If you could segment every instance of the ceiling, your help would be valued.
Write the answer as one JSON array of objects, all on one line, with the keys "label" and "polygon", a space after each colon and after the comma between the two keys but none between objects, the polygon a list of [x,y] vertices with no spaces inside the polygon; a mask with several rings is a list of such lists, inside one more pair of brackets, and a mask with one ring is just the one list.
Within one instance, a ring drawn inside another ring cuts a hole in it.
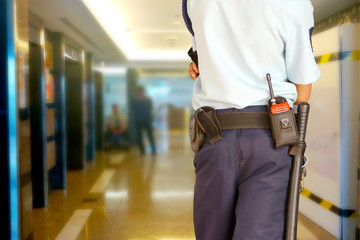
[{"label": "ceiling", "polygon": [[318,22],[328,17],[333,14],[346,9],[360,2],[358,1],[360,0],[311,0],[312,3],[314,8],[314,16],[315,22]]},{"label": "ceiling", "polygon": [[[187,30],[181,16],[181,0],[65,0],[29,0],[29,10],[44,20],[45,25],[49,30],[62,32],[83,46],[85,50],[93,52],[108,65],[128,65],[135,66],[139,63],[142,68],[157,66],[173,68],[177,66],[185,69],[187,60],[186,52],[191,45],[190,35]],[[313,0],[315,22],[317,22],[358,2],[358,0]],[[99,9],[99,3],[104,7],[106,16],[97,15],[94,10]],[[119,32],[117,36],[111,34],[111,29],[115,29]],[[101,24],[102,18],[107,18],[107,25]],[[167,58],[171,54],[177,57]],[[117,38],[123,38],[119,42]]]},{"label": "ceiling", "polygon": [[112,0],[115,7],[123,14],[124,23],[131,38],[134,40],[136,48],[146,50],[166,50],[171,51],[178,50],[182,51],[187,48],[188,48],[191,43],[189,35],[182,18],[181,11],[181,0],[130,0]]},{"label": "ceiling", "polygon": [[[28,0],[29,10],[30,11],[42,19],[46,28],[50,30],[63,33],[84,47],[85,51],[90,51],[100,58],[107,62],[116,62],[123,61],[126,59],[111,39],[108,34],[106,34],[100,25],[85,6],[80,0]],[[69,26],[70,24],[80,31],[87,39],[90,39],[93,44],[89,43],[80,33],[80,35]],[[65,24],[61,19],[65,19],[69,24]]]}]

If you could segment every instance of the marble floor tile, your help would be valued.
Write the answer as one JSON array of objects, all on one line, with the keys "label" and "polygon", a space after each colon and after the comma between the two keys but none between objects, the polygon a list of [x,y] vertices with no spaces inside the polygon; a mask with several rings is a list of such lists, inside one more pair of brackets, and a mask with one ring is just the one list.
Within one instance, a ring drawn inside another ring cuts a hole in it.
[{"label": "marble floor tile", "polygon": [[79,234],[80,233],[87,222],[87,220],[90,215],[92,211],[92,209],[79,209],[74,212],[74,213],[70,218],[64,227],[58,235],[55,240],[76,240]]},{"label": "marble floor tile", "polygon": [[[68,172],[68,185],[67,189],[52,192],[49,197],[49,206],[42,209],[36,209],[33,214],[35,232],[34,239],[55,239],[69,225],[76,228],[77,240],[191,240],[195,239],[192,218],[193,191],[195,179],[193,163],[193,155],[188,144],[187,136],[181,132],[175,133],[157,134],[160,147],[158,155],[147,155],[141,156],[136,149],[121,152],[116,151],[97,153],[95,161],[87,165],[85,170],[72,171]],[[319,228],[315,229],[308,219],[300,216],[298,240],[306,240],[327,239],[332,240],[331,236]],[[91,210],[85,221],[78,224],[72,223],[71,217],[78,211],[86,211]]]}]

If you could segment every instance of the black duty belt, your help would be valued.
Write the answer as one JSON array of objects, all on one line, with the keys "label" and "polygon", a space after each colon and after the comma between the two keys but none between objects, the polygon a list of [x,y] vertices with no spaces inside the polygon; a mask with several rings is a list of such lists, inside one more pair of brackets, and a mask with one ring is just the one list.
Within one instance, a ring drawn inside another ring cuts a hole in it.
[{"label": "black duty belt", "polygon": [[222,130],[237,129],[271,129],[270,124],[269,117],[267,112],[236,112],[216,113],[214,109],[210,107],[202,107],[197,110],[194,115],[196,122],[202,130],[208,136],[210,144],[212,144],[218,141],[222,138]]},{"label": "black duty belt", "polygon": [[232,129],[254,129],[258,128],[263,129],[270,129],[270,124],[269,117],[267,112],[227,112],[225,113],[218,113],[216,114],[220,124],[223,130]]}]

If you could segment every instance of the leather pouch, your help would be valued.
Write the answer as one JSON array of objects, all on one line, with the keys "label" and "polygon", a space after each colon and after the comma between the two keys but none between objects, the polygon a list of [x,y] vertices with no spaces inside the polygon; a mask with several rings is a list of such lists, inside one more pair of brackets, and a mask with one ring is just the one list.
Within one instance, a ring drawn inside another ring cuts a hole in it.
[{"label": "leather pouch", "polygon": [[205,140],[205,133],[207,136],[210,144],[213,144],[222,139],[222,129],[214,108],[205,106],[198,109],[190,118],[189,131],[191,146],[193,152],[197,153],[201,149],[204,144]]},{"label": "leather pouch", "polygon": [[299,136],[294,113],[291,109],[290,111],[283,112],[274,114],[270,113],[269,114],[273,140],[274,140],[275,146],[276,149],[283,146],[292,145],[299,143]]},{"label": "leather pouch", "polygon": [[196,119],[195,114],[190,117],[189,130],[190,140],[192,151],[196,153],[201,149],[204,144],[205,140],[205,133],[201,128]]}]

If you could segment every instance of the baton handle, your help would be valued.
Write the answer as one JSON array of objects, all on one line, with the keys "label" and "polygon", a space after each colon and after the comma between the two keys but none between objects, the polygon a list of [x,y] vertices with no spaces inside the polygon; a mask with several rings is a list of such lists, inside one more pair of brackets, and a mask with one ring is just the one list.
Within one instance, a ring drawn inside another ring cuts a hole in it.
[{"label": "baton handle", "polygon": [[299,135],[299,140],[300,144],[305,144],[305,140],[307,127],[309,114],[310,110],[310,104],[302,102],[298,104],[296,119]]},{"label": "baton handle", "polygon": [[[290,185],[288,198],[286,230],[285,233],[285,240],[296,240],[297,234],[297,222],[298,216],[299,196],[299,192],[301,173],[301,168],[303,156],[294,156],[291,172]],[[309,113],[310,109],[310,105],[307,103],[299,103],[298,105],[296,119],[299,135],[299,145],[305,148],[306,146],[305,139]]]}]

